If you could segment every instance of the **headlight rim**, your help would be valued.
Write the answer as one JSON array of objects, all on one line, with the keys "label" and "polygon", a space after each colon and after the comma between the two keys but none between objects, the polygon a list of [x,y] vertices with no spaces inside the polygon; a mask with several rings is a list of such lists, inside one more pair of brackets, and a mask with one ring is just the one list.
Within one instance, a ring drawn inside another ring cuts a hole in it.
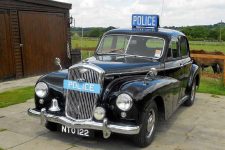
[{"label": "headlight rim", "polygon": [[[125,92],[122,93],[121,93],[117,96],[116,100],[116,104],[117,108],[121,111],[127,112],[128,111],[132,108],[133,104],[133,99],[131,95]],[[131,101],[131,102],[130,106],[126,109],[122,109],[119,107],[117,102],[120,95],[121,95],[124,94],[128,96],[129,96],[129,97]]]},{"label": "headlight rim", "polygon": [[[37,97],[42,99],[48,96],[49,92],[49,88],[48,84],[42,81],[38,82],[37,82],[35,86],[35,90],[34,88],[35,92],[35,94]],[[38,84],[41,84],[39,83],[44,83],[46,86],[47,87],[46,94],[43,96],[38,95],[36,91],[37,91],[36,88]]]}]

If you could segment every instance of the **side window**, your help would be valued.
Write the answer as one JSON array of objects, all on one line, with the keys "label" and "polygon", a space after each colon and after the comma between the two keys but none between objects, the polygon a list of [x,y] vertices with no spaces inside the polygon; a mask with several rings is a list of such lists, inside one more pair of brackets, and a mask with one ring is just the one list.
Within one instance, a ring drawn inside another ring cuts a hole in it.
[{"label": "side window", "polygon": [[181,37],[180,44],[180,48],[181,56],[183,57],[188,56],[189,52],[188,48],[188,44],[186,38],[185,37]]},{"label": "side window", "polygon": [[177,38],[173,38],[170,42],[169,49],[168,48],[167,58],[170,59],[176,58],[180,56],[179,52],[178,43],[178,39]]}]

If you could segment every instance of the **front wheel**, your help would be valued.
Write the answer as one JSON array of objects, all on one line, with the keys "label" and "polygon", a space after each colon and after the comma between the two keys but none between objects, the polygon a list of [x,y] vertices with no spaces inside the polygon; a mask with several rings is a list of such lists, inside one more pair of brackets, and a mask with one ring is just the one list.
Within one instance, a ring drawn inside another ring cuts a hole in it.
[{"label": "front wheel", "polygon": [[156,105],[154,101],[151,101],[150,103],[142,114],[142,126],[141,126],[139,134],[135,135],[134,138],[134,142],[140,147],[145,147],[149,145],[150,145],[153,140],[155,133],[156,128],[158,121],[158,110]]},{"label": "front wheel", "polygon": [[193,105],[194,101],[195,101],[196,87],[196,80],[194,80],[192,84],[191,90],[189,96],[188,101],[187,99],[184,103],[185,106],[189,106]]}]

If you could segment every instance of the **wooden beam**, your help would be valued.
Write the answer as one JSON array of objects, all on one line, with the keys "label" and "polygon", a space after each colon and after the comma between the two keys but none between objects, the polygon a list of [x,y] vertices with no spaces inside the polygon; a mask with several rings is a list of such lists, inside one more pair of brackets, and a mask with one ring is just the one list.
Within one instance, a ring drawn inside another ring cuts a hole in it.
[{"label": "wooden beam", "polygon": [[223,77],[224,87],[225,85],[225,59],[224,59],[223,72]]},{"label": "wooden beam", "polygon": [[191,57],[198,58],[202,58],[215,59],[223,59],[224,60],[225,59],[225,55],[216,55],[202,54],[191,54]]}]

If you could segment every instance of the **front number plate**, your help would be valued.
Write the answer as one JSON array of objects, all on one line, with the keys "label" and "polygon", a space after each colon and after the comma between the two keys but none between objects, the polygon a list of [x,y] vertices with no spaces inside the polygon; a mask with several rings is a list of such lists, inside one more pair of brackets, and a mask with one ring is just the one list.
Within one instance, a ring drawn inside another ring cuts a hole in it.
[{"label": "front number plate", "polygon": [[100,84],[93,83],[81,82],[69,80],[64,80],[63,84],[63,88],[69,90],[74,90],[82,92],[86,92],[91,93],[99,94],[101,90],[101,88]]},{"label": "front number plate", "polygon": [[76,135],[88,137],[90,136],[90,134],[89,130],[85,129],[76,129],[65,126],[62,125],[61,128],[61,132],[64,133]]}]

